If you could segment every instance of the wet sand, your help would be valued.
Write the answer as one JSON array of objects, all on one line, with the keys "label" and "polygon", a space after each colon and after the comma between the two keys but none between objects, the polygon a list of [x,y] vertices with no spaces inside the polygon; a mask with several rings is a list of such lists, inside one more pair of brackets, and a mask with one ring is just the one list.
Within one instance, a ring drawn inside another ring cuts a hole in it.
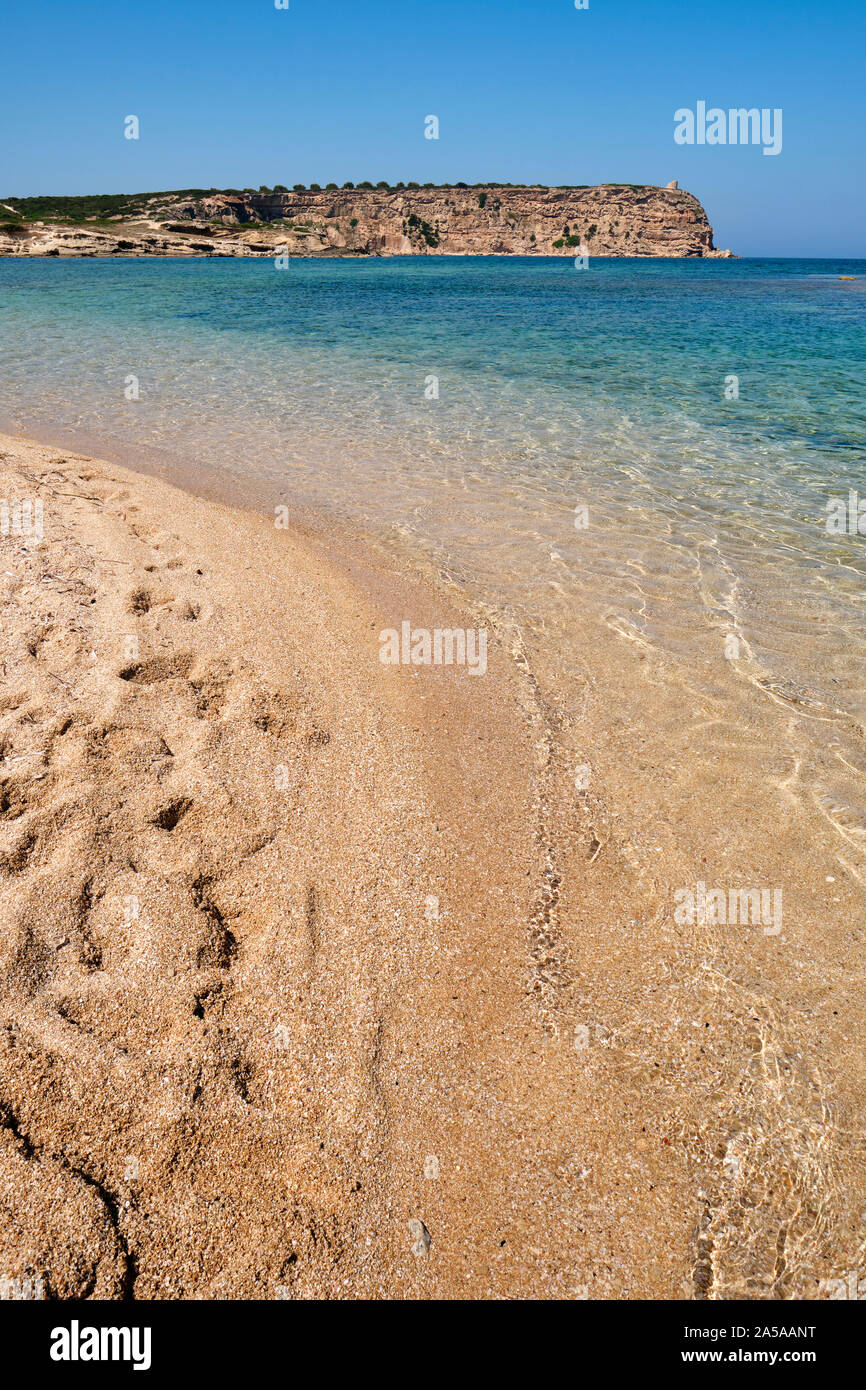
[{"label": "wet sand", "polygon": [[[627,643],[588,646],[584,689],[564,696],[502,616],[342,535],[276,529],[272,519],[197,498],[162,481],[24,440],[1,437],[2,497],[42,503],[42,535],[5,534],[0,867],[0,1270],[57,1298],[816,1298],[862,1263],[866,1212],[862,1036],[864,993],[858,890],[819,841],[802,858],[782,931],[675,921],[673,895],[679,884],[790,884],[790,857],[813,833],[801,801],[783,790],[774,806],[751,807],[740,748],[728,757],[708,709],[693,711],[694,743],[656,661]],[[462,666],[382,665],[378,634],[407,620],[417,629],[487,628],[489,667],[482,678]],[[731,871],[726,823],[757,847]],[[660,757],[681,735],[681,763]]]}]

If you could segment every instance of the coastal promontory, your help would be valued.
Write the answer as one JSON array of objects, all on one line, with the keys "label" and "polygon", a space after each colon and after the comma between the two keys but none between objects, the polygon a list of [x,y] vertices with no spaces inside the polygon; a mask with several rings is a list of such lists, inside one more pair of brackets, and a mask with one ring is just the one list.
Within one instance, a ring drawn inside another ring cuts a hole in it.
[{"label": "coastal promontory", "polygon": [[732,255],[715,247],[708,216],[698,199],[672,182],[666,186],[619,184],[562,187],[458,184],[453,186],[386,185],[283,187],[237,190],[198,189],[159,193],[70,197],[4,198],[0,203],[0,256],[318,256],[495,255],[707,258]]}]

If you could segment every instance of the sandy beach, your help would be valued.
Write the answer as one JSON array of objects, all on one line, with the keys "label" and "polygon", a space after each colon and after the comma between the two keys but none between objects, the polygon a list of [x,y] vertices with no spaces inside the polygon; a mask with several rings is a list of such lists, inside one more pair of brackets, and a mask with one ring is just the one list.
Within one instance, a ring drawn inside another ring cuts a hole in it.
[{"label": "sandy beach", "polygon": [[466,1295],[531,1289],[531,1269],[550,1257],[538,1202],[550,1174],[520,1172],[521,1132],[537,1121],[535,1089],[545,1072],[527,1002],[526,921],[542,868],[533,825],[533,749],[503,657],[491,650],[488,679],[472,681],[465,668],[397,669],[380,663],[378,632],[407,615],[432,627],[451,617],[418,588],[277,530],[269,520],[215,506],[123,469],[6,438],[2,441],[3,495],[42,504],[44,536],[4,537],[2,986],[3,990],[0,1250],[11,1278],[42,1278],[46,1297],[140,1298]]},{"label": "sandy beach", "polygon": [[[840,934],[808,926],[784,952],[774,931],[687,930],[672,916],[669,884],[692,882],[675,812],[653,825],[653,771],[634,761],[576,792],[572,750],[588,737],[605,767],[605,713],[631,668],[597,672],[587,687],[585,729],[565,728],[518,646],[496,620],[344,536],[277,528],[272,518],[202,500],[152,477],[20,439],[2,436],[4,635],[0,701],[3,824],[0,830],[0,1253],[6,1274],[58,1299],[820,1297],[862,1250],[862,1060],[853,1044],[863,1005]],[[380,634],[485,628],[487,666],[383,663]],[[793,800],[777,839],[791,844],[804,834]],[[644,661],[642,701],[660,683]],[[621,751],[624,732],[613,722],[606,743]],[[826,867],[816,846],[815,886]]]}]

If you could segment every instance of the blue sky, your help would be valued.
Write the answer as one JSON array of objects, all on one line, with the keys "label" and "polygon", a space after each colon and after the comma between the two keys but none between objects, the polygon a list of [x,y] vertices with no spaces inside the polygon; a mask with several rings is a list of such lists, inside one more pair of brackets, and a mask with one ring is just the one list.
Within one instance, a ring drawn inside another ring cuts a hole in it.
[{"label": "blue sky", "polygon": [[[731,0],[705,6],[690,0],[596,0],[580,12],[571,0],[290,0],[289,10],[277,10],[272,0],[44,0],[35,6],[7,6],[3,22],[3,99],[0,114],[0,196],[85,193],[360,180],[665,183],[674,177],[704,202],[720,244],[746,255],[866,256],[863,64],[866,6],[859,0]],[[752,146],[678,146],[673,141],[674,111],[702,100],[709,106],[783,108],[783,149],[775,158]],[[123,120],[132,113],[142,122],[139,141],[123,139]],[[439,116],[440,140],[424,139],[424,118]]]}]

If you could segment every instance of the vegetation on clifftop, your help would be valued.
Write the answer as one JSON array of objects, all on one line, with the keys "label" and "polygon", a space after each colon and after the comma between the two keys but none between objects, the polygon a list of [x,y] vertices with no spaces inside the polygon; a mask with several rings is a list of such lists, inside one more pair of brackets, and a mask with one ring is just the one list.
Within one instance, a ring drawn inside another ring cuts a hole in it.
[{"label": "vegetation on clifftop", "polygon": [[[258,190],[202,188],[122,194],[63,196],[42,195],[22,198],[11,195],[0,198],[0,223],[21,222],[105,223],[114,220],[126,220],[146,216],[152,202],[169,203],[187,200],[199,201],[211,197],[249,197],[286,196],[288,189],[285,184],[275,184],[272,189],[262,184]],[[327,192],[352,191],[391,193],[411,192],[420,188],[448,191],[470,189],[483,190],[478,197],[479,206],[483,208],[487,201],[487,190],[497,188],[535,190],[547,185],[519,185],[492,182],[470,185],[463,183],[437,185],[412,182],[391,185],[382,180],[376,184],[366,181],[355,185],[347,182],[340,191],[334,183],[327,184]],[[294,193],[318,193],[322,191],[318,183],[308,185],[294,184]],[[574,191],[590,187],[586,185],[555,185],[565,191]],[[609,185],[641,191],[646,185]]]}]

